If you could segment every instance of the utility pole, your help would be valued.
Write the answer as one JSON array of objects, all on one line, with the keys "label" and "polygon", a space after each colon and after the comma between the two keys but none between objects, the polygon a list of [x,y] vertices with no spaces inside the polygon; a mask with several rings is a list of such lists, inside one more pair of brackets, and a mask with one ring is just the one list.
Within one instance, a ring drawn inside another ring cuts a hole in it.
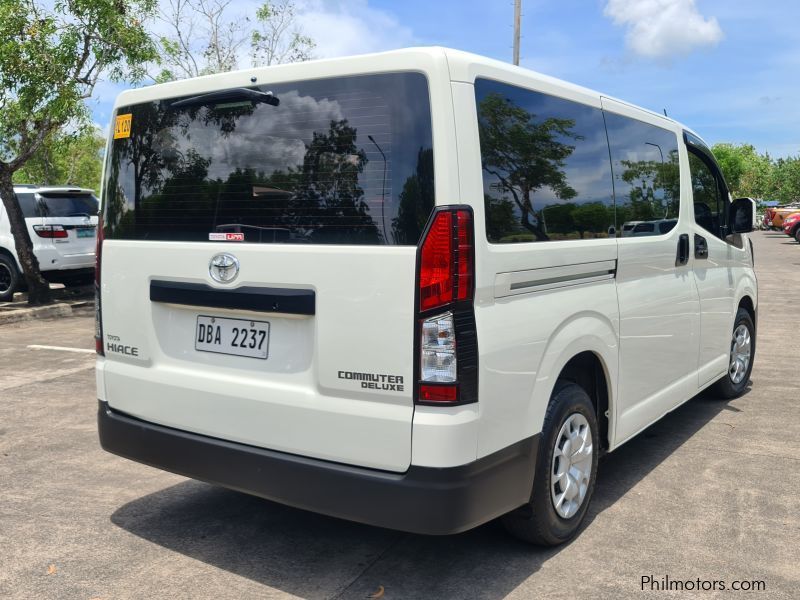
[{"label": "utility pole", "polygon": [[521,0],[515,0],[514,7],[514,32],[513,55],[513,65],[519,65],[520,51],[520,38],[521,16]]}]

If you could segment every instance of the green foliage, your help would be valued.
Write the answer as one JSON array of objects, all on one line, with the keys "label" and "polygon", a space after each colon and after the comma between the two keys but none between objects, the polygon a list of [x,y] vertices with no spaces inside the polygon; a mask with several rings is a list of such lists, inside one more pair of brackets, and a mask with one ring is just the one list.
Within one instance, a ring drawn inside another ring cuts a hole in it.
[{"label": "green foliage", "polygon": [[140,19],[154,11],[156,0],[57,0],[53,3],[37,0],[4,0],[0,5],[0,162],[12,172],[17,170],[38,150],[42,143],[67,124],[77,126],[86,122],[89,116],[85,102],[91,95],[99,76],[103,74],[113,80],[136,80],[143,75],[143,64],[155,58],[154,49]]},{"label": "green foliage", "polygon": [[800,200],[800,156],[790,156],[786,158],[773,159],[766,153],[760,155],[752,145],[720,143],[713,146],[712,150],[722,170],[729,188],[734,197],[750,197],[767,200],[775,200],[786,203]]},{"label": "green foliage", "polygon": [[102,153],[105,143],[105,139],[97,128],[90,128],[72,135],[55,135],[48,139],[14,175],[13,179],[15,183],[33,183],[43,185],[70,185],[99,191],[102,165]]},{"label": "green foliage", "polygon": [[240,69],[239,57],[248,54],[253,67],[303,61],[313,58],[314,41],[302,32],[297,19],[297,9],[293,0],[266,0],[259,5],[253,19],[245,13],[234,13],[239,6],[231,0],[163,0],[159,16],[166,28],[166,33],[158,38],[159,56],[157,63],[160,71],[150,76],[158,83]]}]

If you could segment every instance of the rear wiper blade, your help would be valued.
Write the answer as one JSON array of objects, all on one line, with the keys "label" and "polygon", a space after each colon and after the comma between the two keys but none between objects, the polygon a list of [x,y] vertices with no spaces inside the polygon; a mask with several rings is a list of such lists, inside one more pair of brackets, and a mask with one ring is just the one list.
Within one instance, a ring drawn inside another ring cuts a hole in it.
[{"label": "rear wiper blade", "polygon": [[246,101],[250,101],[254,103],[265,103],[274,106],[279,106],[279,99],[271,92],[263,92],[247,88],[233,88],[231,89],[208,93],[176,101],[170,104],[170,108],[178,108],[192,106],[202,104],[211,104],[225,102]]}]

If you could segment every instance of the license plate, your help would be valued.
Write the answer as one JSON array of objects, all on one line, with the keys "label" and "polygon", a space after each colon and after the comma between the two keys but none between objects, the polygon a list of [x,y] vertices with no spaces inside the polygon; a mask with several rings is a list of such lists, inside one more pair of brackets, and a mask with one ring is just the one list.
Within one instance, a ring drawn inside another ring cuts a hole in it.
[{"label": "license plate", "polygon": [[77,238],[91,238],[95,237],[95,228],[80,228],[76,229],[77,233]]},{"label": "license plate", "polygon": [[209,352],[262,359],[267,359],[268,354],[270,322],[236,319],[198,315],[197,319],[195,337],[195,347],[197,351]]}]

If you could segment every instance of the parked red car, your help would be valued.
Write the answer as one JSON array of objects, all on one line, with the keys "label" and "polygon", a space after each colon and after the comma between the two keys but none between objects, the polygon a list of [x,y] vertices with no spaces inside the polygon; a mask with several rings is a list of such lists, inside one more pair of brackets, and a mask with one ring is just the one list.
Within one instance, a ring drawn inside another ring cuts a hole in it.
[{"label": "parked red car", "polygon": [[797,240],[800,244],[800,212],[796,212],[786,217],[783,222],[783,232]]}]

